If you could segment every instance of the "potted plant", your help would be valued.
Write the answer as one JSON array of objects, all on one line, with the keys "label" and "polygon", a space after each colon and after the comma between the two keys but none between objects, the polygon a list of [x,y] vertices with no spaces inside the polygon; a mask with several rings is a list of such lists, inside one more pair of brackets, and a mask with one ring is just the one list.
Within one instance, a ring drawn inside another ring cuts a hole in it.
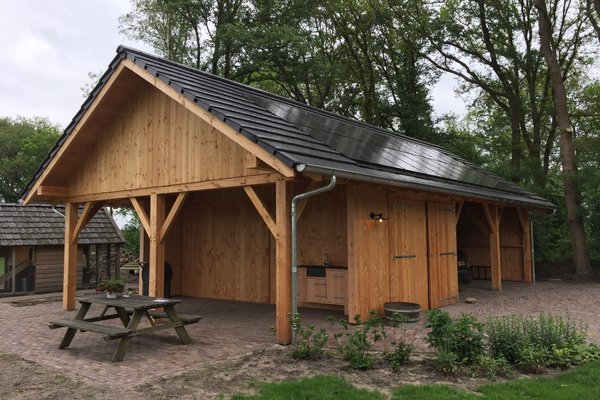
[{"label": "potted plant", "polygon": [[118,278],[107,278],[109,279],[102,280],[97,287],[97,291],[103,291],[107,293],[107,298],[115,298],[124,290],[125,286],[125,282]]}]

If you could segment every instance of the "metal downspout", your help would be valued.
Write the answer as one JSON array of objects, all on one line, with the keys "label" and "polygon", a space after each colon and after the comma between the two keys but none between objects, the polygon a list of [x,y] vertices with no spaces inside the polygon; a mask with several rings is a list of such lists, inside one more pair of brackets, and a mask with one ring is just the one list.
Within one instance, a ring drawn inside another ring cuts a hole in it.
[{"label": "metal downspout", "polygon": [[[292,258],[291,272],[292,276],[292,318],[297,315],[297,270],[298,266],[297,253],[297,204],[299,200],[305,199],[331,190],[335,187],[337,179],[335,175],[331,175],[331,179],[328,185],[303,193],[297,195],[292,199],[291,208],[291,224]],[[297,334],[296,330],[293,328],[292,335],[292,342],[295,343]],[[303,172],[303,164],[296,167],[299,172]]]}]

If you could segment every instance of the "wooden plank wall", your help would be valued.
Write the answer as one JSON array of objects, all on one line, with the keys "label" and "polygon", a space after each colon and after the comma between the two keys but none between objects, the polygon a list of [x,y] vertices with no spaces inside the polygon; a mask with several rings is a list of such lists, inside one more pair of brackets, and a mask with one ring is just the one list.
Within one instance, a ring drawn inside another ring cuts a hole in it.
[{"label": "wooden plank wall", "polygon": [[384,188],[350,182],[347,186],[348,216],[347,226],[348,232],[348,313],[351,317],[359,313],[365,319],[372,308],[383,314],[383,303],[389,301],[390,296],[389,289],[389,226],[388,222],[380,223],[370,219],[370,212],[383,212],[384,216],[388,217],[388,193]]},{"label": "wooden plank wall", "polygon": [[[458,249],[466,253],[470,264],[474,266],[483,266],[487,267],[491,266],[489,243],[489,233],[484,213],[480,204],[472,203],[465,203],[457,226],[458,244]],[[523,233],[515,209],[511,207],[504,207],[500,224],[500,247],[502,275],[502,280],[524,281],[523,251]],[[489,272],[482,269],[480,277],[489,279]]]},{"label": "wooden plank wall", "polygon": [[182,294],[192,296],[268,303],[270,299],[270,232],[242,190],[238,188],[215,191],[196,192],[191,194],[186,201],[180,214],[184,232],[181,244],[183,248],[182,259],[181,290]]},{"label": "wooden plank wall", "polygon": [[346,189],[345,185],[339,185],[333,190],[311,198],[308,203],[298,222],[298,265],[321,265],[324,261],[324,255],[328,254],[329,265],[347,265],[348,261],[347,244],[347,216]]},{"label": "wooden plank wall", "polygon": [[[35,291],[39,293],[55,291],[62,291],[63,287],[64,261],[64,251],[63,247],[37,247],[36,252],[36,264],[35,287]],[[79,246],[77,260],[77,287],[81,287],[82,283],[82,273],[85,262],[82,246]]]},{"label": "wooden plank wall", "polygon": [[429,262],[429,308],[437,308],[458,302],[458,278],[457,265],[456,226],[455,207],[453,202],[427,202],[427,223]]},{"label": "wooden plank wall", "polygon": [[408,200],[395,193],[389,197],[390,255],[390,301],[400,301],[418,303],[424,311],[429,308],[428,256],[427,243],[426,202],[419,200]]},{"label": "wooden plank wall", "polygon": [[247,152],[241,147],[159,91],[148,84],[142,84],[126,103],[98,135],[96,145],[89,148],[85,157],[87,161],[72,172],[69,186],[70,195],[81,195],[195,182],[225,178],[265,174],[265,171],[246,168],[244,161]]},{"label": "wooden plank wall", "polygon": [[515,208],[511,208],[505,207],[503,211],[500,226],[500,240],[501,252],[502,280],[517,281],[524,281],[523,254],[523,233]]}]

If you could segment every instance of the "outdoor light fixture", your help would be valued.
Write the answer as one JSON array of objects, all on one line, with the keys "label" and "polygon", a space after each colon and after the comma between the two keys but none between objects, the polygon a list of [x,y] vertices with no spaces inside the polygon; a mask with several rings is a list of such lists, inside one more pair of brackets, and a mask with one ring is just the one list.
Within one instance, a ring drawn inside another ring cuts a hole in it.
[{"label": "outdoor light fixture", "polygon": [[377,213],[371,212],[370,217],[371,220],[378,221],[381,223],[385,220],[387,220],[388,219],[383,217],[383,213]]}]

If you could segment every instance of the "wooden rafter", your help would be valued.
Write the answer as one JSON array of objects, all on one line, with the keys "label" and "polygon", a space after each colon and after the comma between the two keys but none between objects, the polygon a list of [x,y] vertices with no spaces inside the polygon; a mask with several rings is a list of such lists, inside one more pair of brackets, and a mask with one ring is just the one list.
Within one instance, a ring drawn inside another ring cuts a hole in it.
[{"label": "wooden rafter", "polygon": [[181,92],[176,90],[146,70],[140,67],[130,60],[124,59],[120,64],[129,69],[154,86],[197,116],[208,123],[227,137],[251,153],[254,154],[261,160],[286,177],[295,177],[294,170],[281,161],[275,156],[244,136],[225,122],[220,120],[209,112],[201,108],[195,103],[184,96]]},{"label": "wooden rafter", "polygon": [[173,224],[173,222],[177,216],[189,192],[183,192],[179,193],[165,220],[161,229],[160,230],[160,234],[159,241],[162,242],[166,236]]},{"label": "wooden rafter", "polygon": [[248,197],[251,201],[261,217],[273,236],[276,237],[277,235],[277,226],[273,218],[262,200],[257,194],[252,187],[248,186],[244,186],[244,190]]}]

